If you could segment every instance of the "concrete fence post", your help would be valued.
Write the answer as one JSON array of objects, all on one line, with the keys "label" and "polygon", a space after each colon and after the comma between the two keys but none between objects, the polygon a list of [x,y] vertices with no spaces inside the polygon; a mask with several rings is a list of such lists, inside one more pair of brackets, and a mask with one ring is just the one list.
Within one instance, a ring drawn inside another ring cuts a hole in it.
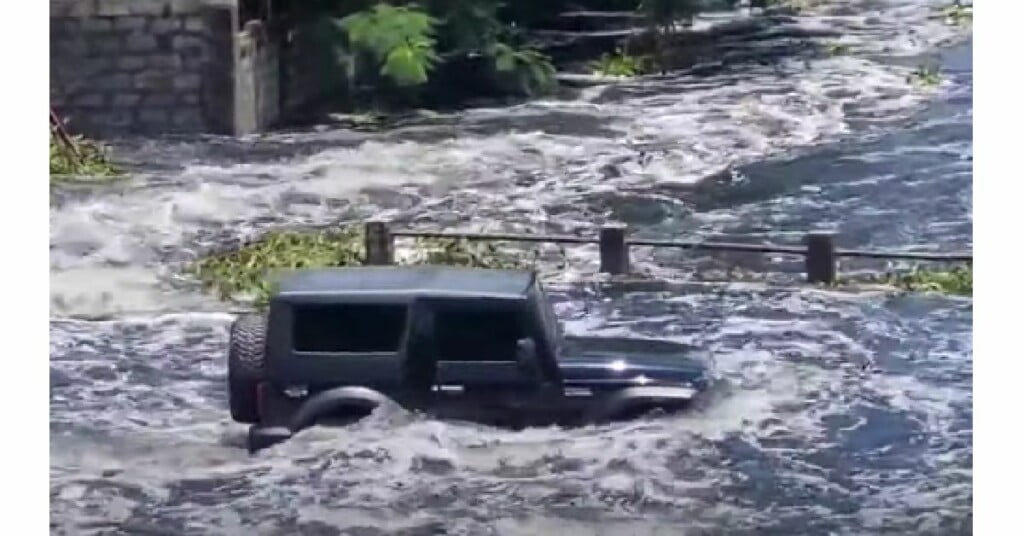
[{"label": "concrete fence post", "polygon": [[619,224],[610,224],[602,227],[599,236],[600,272],[615,275],[625,274],[629,272],[629,250],[626,241],[626,226]]},{"label": "concrete fence post", "polygon": [[365,257],[364,264],[369,265],[390,265],[394,263],[393,239],[387,221],[367,221],[364,226],[365,234],[364,238],[365,250]]},{"label": "concrete fence post", "polygon": [[833,232],[809,232],[805,237],[806,252],[805,257],[805,266],[808,283],[820,283],[831,285],[836,282],[837,259]]}]

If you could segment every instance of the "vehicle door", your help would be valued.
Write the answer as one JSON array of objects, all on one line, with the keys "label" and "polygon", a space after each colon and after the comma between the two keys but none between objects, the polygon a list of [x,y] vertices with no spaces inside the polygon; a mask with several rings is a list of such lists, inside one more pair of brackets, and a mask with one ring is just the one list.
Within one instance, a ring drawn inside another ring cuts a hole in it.
[{"label": "vehicle door", "polygon": [[431,392],[437,383],[437,354],[434,334],[435,319],[433,309],[429,303],[421,298],[413,301],[410,308],[410,319],[407,340],[405,348],[403,374],[403,383],[405,387],[413,391],[423,394]]},{"label": "vehicle door", "polygon": [[437,390],[459,390],[467,387],[478,389],[534,390],[546,382],[547,374],[537,361],[537,345],[543,342],[536,335],[520,301],[512,300],[477,298],[471,300],[463,299],[439,299],[430,301],[433,335],[432,349],[436,356],[435,381]]}]

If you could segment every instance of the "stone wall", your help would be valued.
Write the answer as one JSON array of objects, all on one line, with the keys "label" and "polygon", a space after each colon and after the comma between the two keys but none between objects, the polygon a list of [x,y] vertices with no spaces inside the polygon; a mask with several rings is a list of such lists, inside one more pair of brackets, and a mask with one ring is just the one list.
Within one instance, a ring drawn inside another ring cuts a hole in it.
[{"label": "stone wall", "polygon": [[51,104],[59,115],[68,119],[71,131],[92,135],[145,134],[180,132],[236,133],[235,72],[238,20],[236,0],[51,0],[50,31],[50,70]]}]

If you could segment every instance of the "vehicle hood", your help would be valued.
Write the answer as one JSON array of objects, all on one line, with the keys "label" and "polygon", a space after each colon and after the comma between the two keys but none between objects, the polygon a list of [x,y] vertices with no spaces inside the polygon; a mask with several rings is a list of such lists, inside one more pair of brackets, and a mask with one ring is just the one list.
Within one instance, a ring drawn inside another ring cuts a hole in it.
[{"label": "vehicle hood", "polygon": [[654,339],[605,337],[566,337],[560,350],[559,361],[563,379],[567,386],[616,387],[639,385],[685,385],[701,390],[707,387],[711,370],[711,360],[707,355],[690,346],[676,342]]}]

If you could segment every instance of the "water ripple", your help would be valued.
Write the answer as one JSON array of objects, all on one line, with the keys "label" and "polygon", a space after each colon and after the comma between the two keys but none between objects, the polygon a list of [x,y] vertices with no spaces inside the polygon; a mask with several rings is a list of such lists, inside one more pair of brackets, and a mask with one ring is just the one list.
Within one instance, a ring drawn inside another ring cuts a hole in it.
[{"label": "water ripple", "polygon": [[[343,431],[314,429],[252,458],[241,448],[244,428],[229,421],[224,384],[228,316],[223,305],[174,284],[179,263],[277,225],[324,225],[387,213],[426,227],[574,232],[611,219],[625,221],[641,235],[659,238],[741,236],[751,240],[794,241],[809,227],[838,229],[846,246],[934,248],[969,247],[971,232],[971,45],[942,52],[947,78],[940,88],[920,88],[905,78],[916,60],[958,33],[929,18],[929,2],[866,0],[817,7],[797,23],[841,30],[854,56],[783,62],[709,77],[681,76],[590,90],[574,101],[550,100],[449,114],[380,135],[334,131],[278,134],[242,142],[214,138],[132,142],[125,148],[141,169],[131,182],[101,190],[59,190],[51,207],[51,516],[53,533],[294,534],[680,534],[968,533],[972,514],[972,304],[970,299],[833,292],[794,286],[800,263],[771,256],[722,256],[637,248],[635,264],[658,274],[685,280],[696,270],[737,264],[789,277],[784,284],[681,285],[662,291],[598,290],[590,286],[556,285],[556,309],[570,332],[669,337],[713,353],[719,386],[703,406],[688,414],[571,430],[556,427],[513,431],[437,421],[398,410],[382,411]],[[568,248],[568,279],[597,267],[594,247]]]}]

